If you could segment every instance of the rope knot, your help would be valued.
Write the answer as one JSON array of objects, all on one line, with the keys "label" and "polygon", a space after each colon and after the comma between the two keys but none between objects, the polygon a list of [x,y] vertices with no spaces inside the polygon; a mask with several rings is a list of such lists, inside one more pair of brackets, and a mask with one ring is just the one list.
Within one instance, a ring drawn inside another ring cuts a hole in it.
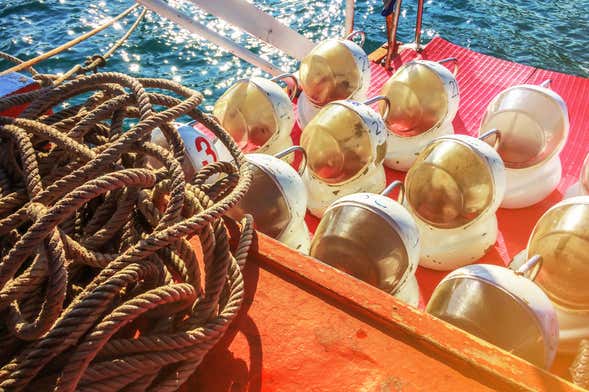
[{"label": "rope knot", "polygon": [[99,67],[103,67],[106,63],[106,59],[101,55],[94,55],[86,58],[85,64],[86,65],[80,68],[84,72],[93,71],[91,72],[97,73],[98,66]]},{"label": "rope knot", "polygon": [[55,81],[55,76],[53,75],[36,73],[32,78],[39,83],[41,87],[47,87],[52,86],[54,79]]}]

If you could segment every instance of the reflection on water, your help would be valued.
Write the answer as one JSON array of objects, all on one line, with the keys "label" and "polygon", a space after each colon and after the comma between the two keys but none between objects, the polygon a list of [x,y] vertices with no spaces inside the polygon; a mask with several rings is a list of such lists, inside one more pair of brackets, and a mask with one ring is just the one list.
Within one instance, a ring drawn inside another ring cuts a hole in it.
[{"label": "reflection on water", "polygon": [[[536,66],[589,77],[589,55],[586,50],[587,19],[585,11],[589,6],[589,0],[570,1],[511,0],[426,0],[422,39],[427,40],[438,34],[456,43],[484,53]],[[209,110],[224,90],[240,78],[262,74],[250,65],[223,51],[203,39],[179,29],[173,23],[151,14],[123,48],[117,52],[109,62],[108,69],[149,77],[161,76],[174,79],[203,92],[206,98],[205,107]],[[0,50],[28,59],[52,48],[98,25],[133,4],[132,0],[25,0],[13,1],[1,0],[0,5]],[[344,21],[344,0],[254,0],[257,5],[314,41],[341,35]],[[104,52],[133,22],[133,18],[124,20],[102,33],[39,66],[40,71],[62,72],[91,55]],[[194,15],[195,20],[219,31],[233,40],[250,48],[282,68],[293,70],[297,65],[295,61],[268,47],[259,45],[254,39],[233,29],[221,21],[196,10],[188,1],[168,0],[171,4]],[[355,26],[367,33],[366,49],[370,52],[385,41],[385,22],[380,15],[381,0],[356,0]],[[400,38],[404,41],[411,40],[417,1],[404,1],[401,16]]]}]

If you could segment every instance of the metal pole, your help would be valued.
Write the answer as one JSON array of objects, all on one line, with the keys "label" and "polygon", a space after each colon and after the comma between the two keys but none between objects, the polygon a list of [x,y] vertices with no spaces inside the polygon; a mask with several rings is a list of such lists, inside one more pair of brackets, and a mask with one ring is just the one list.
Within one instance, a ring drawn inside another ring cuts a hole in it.
[{"label": "metal pole", "polygon": [[354,16],[355,0],[346,0],[345,17],[345,35],[348,35],[353,32],[354,28]]},{"label": "metal pole", "polygon": [[416,51],[420,51],[421,49],[420,45],[420,41],[422,25],[422,21],[424,5],[424,0],[418,0],[418,4],[416,20],[415,35],[415,43]]},{"label": "metal pole", "polygon": [[143,5],[161,16],[170,20],[183,27],[189,31],[198,35],[208,40],[251,64],[275,76],[285,72],[248,50],[240,46],[231,40],[217,33],[210,30],[205,26],[197,22],[161,0],[137,0],[137,2]]},{"label": "metal pole", "polygon": [[387,30],[389,35],[388,38],[388,45],[387,54],[385,60],[385,68],[389,71],[392,67],[391,63],[393,56],[397,54],[398,48],[397,39],[396,39],[401,8],[402,0],[397,0],[395,10],[393,14],[387,16]]}]

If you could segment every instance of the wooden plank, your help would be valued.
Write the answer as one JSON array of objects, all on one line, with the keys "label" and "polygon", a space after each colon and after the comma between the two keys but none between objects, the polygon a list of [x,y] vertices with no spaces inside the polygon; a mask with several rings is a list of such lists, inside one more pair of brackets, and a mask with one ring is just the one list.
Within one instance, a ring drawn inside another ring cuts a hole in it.
[{"label": "wooden plank", "polygon": [[486,381],[490,386],[521,390],[573,391],[581,389],[503,350],[430,315],[413,308],[373,287],[350,277],[346,274],[286,247],[274,240],[262,234],[259,238],[258,255],[261,261],[281,270],[288,276],[311,289],[315,294],[333,299],[345,305],[346,309],[352,310],[378,323],[388,330],[402,332],[408,337],[410,344],[420,351],[424,350],[435,356],[440,362],[452,361],[460,370]]},{"label": "wooden plank", "polygon": [[386,44],[378,48],[369,54],[369,60],[375,63],[380,63],[386,56],[387,50],[387,46]]},{"label": "wooden plank", "polygon": [[281,23],[252,4],[242,0],[189,0],[195,5],[237,27],[283,51],[296,59],[300,60],[313,48],[314,43],[305,37]]},{"label": "wooden plank", "polygon": [[244,271],[246,295],[242,311],[221,343],[214,348],[185,387],[185,391],[205,389],[213,391],[271,390],[289,391],[312,390],[320,391],[397,390],[478,391],[494,390],[509,391],[581,391],[577,387],[502,350],[398,301],[393,297],[326,265],[288,248],[262,234],[258,234],[254,249]]}]

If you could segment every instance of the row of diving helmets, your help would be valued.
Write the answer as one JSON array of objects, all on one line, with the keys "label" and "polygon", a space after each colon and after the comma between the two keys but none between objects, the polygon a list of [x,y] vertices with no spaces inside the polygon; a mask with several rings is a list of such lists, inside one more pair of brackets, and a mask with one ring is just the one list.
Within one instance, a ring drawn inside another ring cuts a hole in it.
[{"label": "row of diving helmets", "polygon": [[[299,123],[303,131],[302,144],[308,147],[310,170],[305,180],[309,193],[309,210],[318,217],[335,198],[361,190],[373,190],[377,187],[384,188],[382,165],[401,171],[409,169],[419,154],[434,138],[454,133],[452,122],[457,112],[459,101],[459,91],[456,79],[457,63],[454,58],[438,61],[418,60],[407,63],[398,69],[382,87],[380,113],[387,127],[381,128],[382,122],[374,120],[374,112],[357,102],[365,100],[370,81],[370,68],[367,54],[351,39],[357,34],[363,39],[363,33],[353,33],[346,39],[329,39],[318,44],[302,61],[298,76],[282,75],[271,80],[256,77],[239,81],[228,89],[214,106],[214,114],[245,151],[274,154],[292,145],[291,134],[295,116],[291,100],[276,82],[288,76],[303,89],[297,105]],[[500,93],[489,105],[480,127],[480,135],[492,129],[500,129],[500,138],[492,137],[487,142],[494,144],[506,167],[506,191],[500,207],[521,208],[537,203],[553,191],[560,181],[561,169],[559,154],[565,144],[569,126],[565,102],[546,85],[516,85]],[[341,136],[342,128],[352,128],[352,124],[369,132],[351,132],[355,137]],[[441,64],[454,60],[454,74]]]},{"label": "row of diving helmets", "polygon": [[[361,47],[351,40],[358,34],[363,45],[364,33],[354,32],[345,39],[329,39],[318,44],[302,61],[298,75],[284,74],[270,80],[257,77],[240,80],[229,88],[214,105],[214,115],[246,152],[275,153],[292,145],[290,138],[295,116],[292,103],[287,95],[276,83],[281,79],[290,78],[302,90],[297,103],[297,119],[302,130],[325,107],[329,108],[331,103],[342,100],[365,101],[370,82],[370,67],[368,57]],[[415,158],[416,153],[435,137],[453,133],[452,122],[458,108],[459,98],[458,86],[455,77],[457,66],[453,74],[441,64],[454,58],[437,62],[424,60],[413,61],[400,68],[383,87],[382,94],[395,103],[387,113],[386,105],[381,106],[381,115],[385,115],[389,142],[384,162],[393,169],[407,170]]]},{"label": "row of diving helmets", "polygon": [[[368,105],[374,99],[362,104],[352,99],[328,101],[341,98],[361,99],[365,95],[369,77],[368,58],[361,48],[350,40],[334,39],[319,43],[302,62],[300,76],[303,89],[298,108],[305,107],[306,100],[315,106],[324,105],[303,129],[301,145],[307,150],[309,169],[302,175],[307,191],[291,191],[301,185],[291,170],[289,178],[272,180],[284,191],[281,206],[291,208],[280,213],[282,220],[271,218],[268,222],[283,221],[282,227],[265,230],[289,245],[304,251],[308,249],[308,236],[291,233],[306,233],[303,220],[306,207],[318,217],[339,197],[360,192],[379,192],[386,186],[383,163],[404,169],[417,158],[406,179],[407,194],[406,203],[415,217],[423,237],[422,266],[439,269],[451,269],[478,259],[495,241],[497,230],[495,211],[504,198],[506,176],[508,197],[519,183],[541,176],[543,181],[532,180],[520,199],[546,193],[545,188],[535,192],[534,187],[554,186],[560,177],[560,163],[558,155],[568,132],[568,120],[564,102],[545,86],[517,86],[502,93],[490,104],[481,127],[481,133],[494,125],[502,130],[483,134],[496,150],[468,136],[442,136],[453,132],[451,125],[458,103],[458,86],[453,74],[438,62],[416,61],[402,66],[383,87],[381,116]],[[246,152],[275,153],[292,144],[290,133],[295,120],[291,100],[275,81],[254,78],[237,82],[215,104],[214,114]],[[286,168],[265,168],[265,174],[285,173]],[[261,166],[284,165],[277,159],[266,159]],[[253,201],[262,200],[261,191],[254,190]],[[201,141],[196,144],[198,152],[207,151]],[[189,148],[195,144],[193,140],[184,141]],[[505,170],[497,151],[506,163]],[[287,230],[283,226],[287,223],[293,226]],[[250,160],[260,160],[251,154]],[[263,230],[259,217],[258,228]]]},{"label": "row of diving helmets", "polygon": [[[364,102],[370,82],[370,67],[368,57],[361,47],[364,40],[364,33],[354,32],[345,39],[331,39],[321,42],[302,60],[298,76],[282,75],[270,80],[256,77],[238,81],[223,94],[214,106],[214,115],[247,154],[252,152],[274,154],[292,145],[291,132],[295,121],[293,106],[289,98],[276,82],[281,79],[288,77],[302,88],[297,107],[299,124],[303,130],[301,143],[309,157],[309,169],[303,177],[308,193],[308,207],[311,213],[320,217],[328,206],[339,197],[361,191],[381,191],[385,185],[384,163],[392,168],[407,169],[413,161],[418,151],[435,137],[453,132],[451,123],[458,108],[458,88],[454,75],[439,63],[430,61],[415,61],[404,66],[395,73],[383,88],[381,115],[386,120],[386,124],[374,110],[368,106],[375,99]],[[357,35],[361,38],[360,46],[351,40]],[[400,104],[389,105],[391,99]]]}]

